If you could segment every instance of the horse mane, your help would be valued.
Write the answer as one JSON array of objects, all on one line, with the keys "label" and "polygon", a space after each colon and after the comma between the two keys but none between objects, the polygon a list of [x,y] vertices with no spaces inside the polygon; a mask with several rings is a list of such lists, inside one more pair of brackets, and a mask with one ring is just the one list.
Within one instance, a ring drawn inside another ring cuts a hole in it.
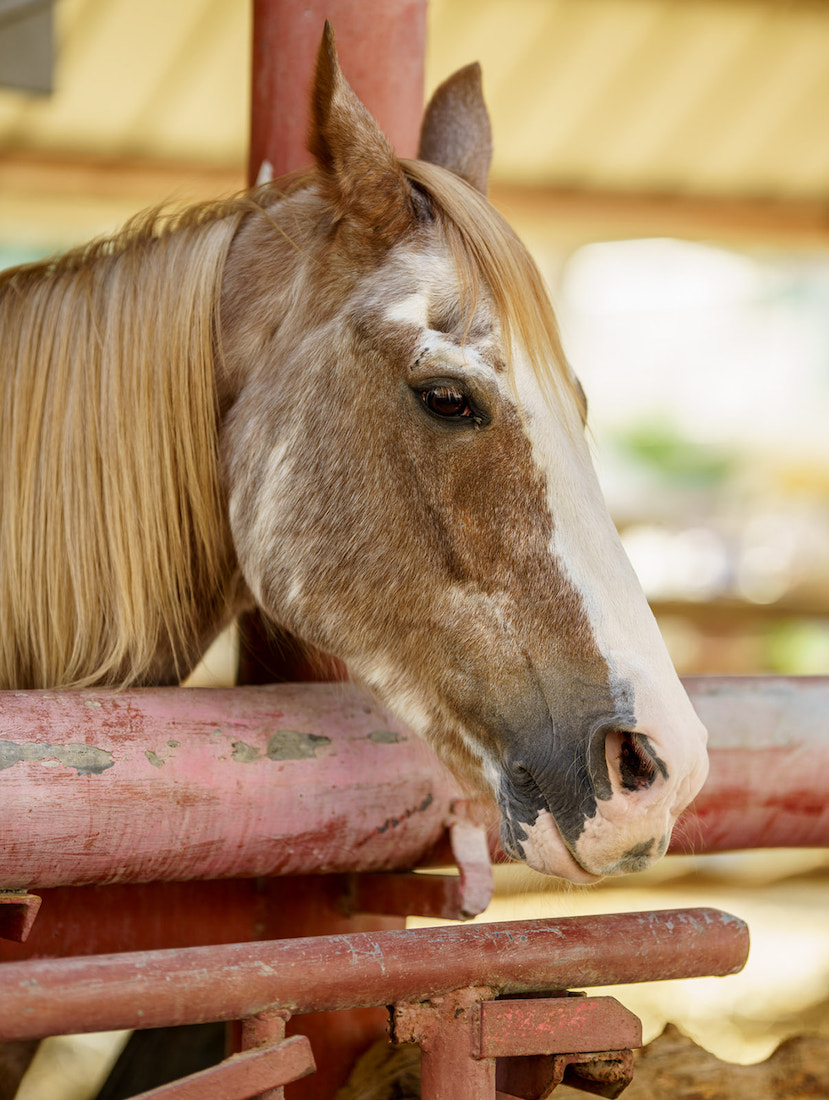
[{"label": "horse mane", "polygon": [[218,420],[214,365],[217,307],[225,254],[240,219],[254,204],[248,199],[198,206],[175,218],[154,211],[133,221],[117,236],[76,249],[55,260],[21,266],[0,275],[0,418],[0,686],[13,688],[146,682],[161,675],[154,665],[162,651],[174,669],[187,665],[197,652],[197,625],[228,589],[227,526],[222,504],[218,460]]},{"label": "horse mane", "polygon": [[478,297],[484,287],[490,296],[503,332],[508,370],[513,371],[511,355],[514,342],[524,348],[541,389],[552,406],[571,400],[583,408],[584,398],[564,354],[553,308],[541,275],[527,250],[506,221],[480,192],[450,172],[424,161],[404,160],[400,162],[408,179],[426,193],[446,239],[458,274],[467,317],[471,320]]}]

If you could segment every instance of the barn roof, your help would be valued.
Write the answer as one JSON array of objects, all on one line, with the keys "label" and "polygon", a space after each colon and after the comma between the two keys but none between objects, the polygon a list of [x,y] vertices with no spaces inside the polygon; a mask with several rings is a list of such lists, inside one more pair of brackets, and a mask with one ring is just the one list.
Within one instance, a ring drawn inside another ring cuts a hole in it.
[{"label": "barn roof", "polygon": [[[699,219],[728,235],[737,224],[750,236],[782,231],[799,240],[829,238],[829,3],[818,0],[430,0],[426,83],[429,88],[468,60],[481,60],[496,140],[494,195],[524,217],[568,223],[583,234],[590,221],[612,235],[625,226],[677,223],[679,233]],[[0,90],[0,233],[12,238],[23,234],[35,200],[42,200],[40,233],[66,233],[71,222],[82,234],[172,192],[198,196],[241,185],[246,150],[249,71],[250,4],[217,0],[105,0],[60,0],[56,7],[55,92],[49,97]]]}]

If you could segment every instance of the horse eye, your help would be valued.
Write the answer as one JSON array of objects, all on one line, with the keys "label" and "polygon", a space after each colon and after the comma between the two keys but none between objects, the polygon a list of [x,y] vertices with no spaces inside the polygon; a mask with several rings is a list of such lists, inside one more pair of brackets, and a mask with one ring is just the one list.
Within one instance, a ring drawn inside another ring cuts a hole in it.
[{"label": "horse eye", "polygon": [[449,386],[441,386],[428,389],[421,393],[422,400],[429,410],[436,415],[445,418],[451,418],[472,417],[472,411],[465,395],[459,390]]}]

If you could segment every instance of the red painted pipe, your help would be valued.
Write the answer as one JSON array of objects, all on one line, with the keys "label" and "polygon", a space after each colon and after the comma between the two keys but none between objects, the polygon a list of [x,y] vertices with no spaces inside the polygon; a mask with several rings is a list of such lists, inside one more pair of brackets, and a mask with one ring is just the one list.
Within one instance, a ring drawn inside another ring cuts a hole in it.
[{"label": "red painted pipe", "polygon": [[829,677],[711,677],[684,680],[692,702],[710,733],[711,775],[694,805],[675,826],[670,852],[699,853],[769,847],[821,847],[829,845]]},{"label": "red painted pipe", "polygon": [[[225,691],[162,689],[122,692],[0,692],[0,825],[0,889],[37,888],[95,883],[165,881],[411,868],[428,860],[441,841],[458,786],[423,743],[349,684],[302,684]],[[689,680],[690,695],[711,733],[711,775],[693,810],[679,822],[671,850],[701,852],[769,846],[821,846],[829,843],[829,678]]]},{"label": "red painted pipe", "polygon": [[423,108],[426,23],[426,0],[306,0],[301,5],[292,0],[254,0],[253,43],[253,66],[249,182],[255,182],[265,159],[270,163],[274,177],[304,166],[311,161],[306,149],[310,79],[326,18],[334,25],[341,66],[352,87],[377,120],[400,156],[414,156]]},{"label": "red painted pipe", "polygon": [[414,866],[442,837],[459,787],[424,744],[351,684],[304,684],[227,690],[151,689],[128,692],[0,692],[0,822],[0,889],[55,886],[383,870]]},{"label": "red painted pipe", "polygon": [[[275,0],[253,0],[251,119],[248,183],[255,184],[261,178],[276,177],[308,165],[310,158],[306,150],[311,78],[325,19],[331,20],[335,30],[340,58],[348,79],[402,157],[414,155],[423,110],[426,0]],[[401,797],[377,801],[370,781],[363,790],[358,767],[351,775],[356,781],[351,809],[341,817],[334,808],[326,818],[328,806],[342,790],[345,774],[332,778],[329,792],[318,786],[314,795],[305,787],[306,801],[295,808],[294,831],[300,821],[322,822],[314,838],[306,832],[302,842],[278,829],[265,844],[272,853],[277,846],[290,853],[298,848],[303,862],[314,850],[324,864],[335,848],[334,862],[361,862],[371,849],[384,850],[387,861],[396,847],[396,834],[403,849],[429,817],[432,829],[446,815],[446,801],[434,786],[446,786],[436,777],[428,779],[413,803]],[[351,1013],[325,1023],[326,1060],[308,1088],[293,1085],[288,1094],[309,1097],[332,1096],[343,1083],[358,1052],[370,1043],[369,1027],[377,1037],[383,1030],[382,1012],[375,1011],[373,1025],[368,1018],[373,1012]],[[262,668],[282,667],[283,659],[273,654],[258,661]],[[355,836],[351,821],[370,828]],[[237,854],[246,858],[248,841],[239,845]],[[391,807],[383,817],[376,815],[380,804]],[[415,762],[413,770],[423,776],[422,765]],[[388,777],[396,784],[387,756]],[[262,657],[267,649],[247,650]],[[259,816],[252,832],[260,833]],[[242,663],[257,665],[257,657]],[[302,672],[302,679],[319,677]],[[218,847],[226,854],[226,846],[220,841]],[[336,670],[332,678],[343,678]],[[363,807],[367,795],[368,813]]]},{"label": "red painted pipe", "polygon": [[271,1005],[299,1013],[423,1000],[469,985],[491,987],[496,994],[583,987],[735,973],[743,967],[748,953],[748,929],[741,920],[713,909],[691,909],[306,938],[260,943],[10,963],[0,968],[0,1039],[28,1039],[73,1032],[156,1027],[249,1017]]}]

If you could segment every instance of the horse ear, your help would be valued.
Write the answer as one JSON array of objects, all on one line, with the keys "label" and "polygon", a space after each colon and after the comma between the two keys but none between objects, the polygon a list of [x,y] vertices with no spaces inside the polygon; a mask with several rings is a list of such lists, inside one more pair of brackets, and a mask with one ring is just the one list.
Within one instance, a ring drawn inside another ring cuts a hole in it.
[{"label": "horse ear", "polygon": [[308,146],[316,161],[330,198],[340,216],[349,218],[374,232],[375,239],[391,241],[411,226],[415,213],[405,176],[391,146],[376,122],[348,84],[339,66],[333,29],[326,21],[317,61],[311,104],[311,123]]},{"label": "horse ear", "polygon": [[480,64],[474,63],[461,69],[442,83],[434,93],[426,109],[421,130],[418,158],[451,170],[485,195],[492,154],[492,140],[489,116],[483,97]]}]

